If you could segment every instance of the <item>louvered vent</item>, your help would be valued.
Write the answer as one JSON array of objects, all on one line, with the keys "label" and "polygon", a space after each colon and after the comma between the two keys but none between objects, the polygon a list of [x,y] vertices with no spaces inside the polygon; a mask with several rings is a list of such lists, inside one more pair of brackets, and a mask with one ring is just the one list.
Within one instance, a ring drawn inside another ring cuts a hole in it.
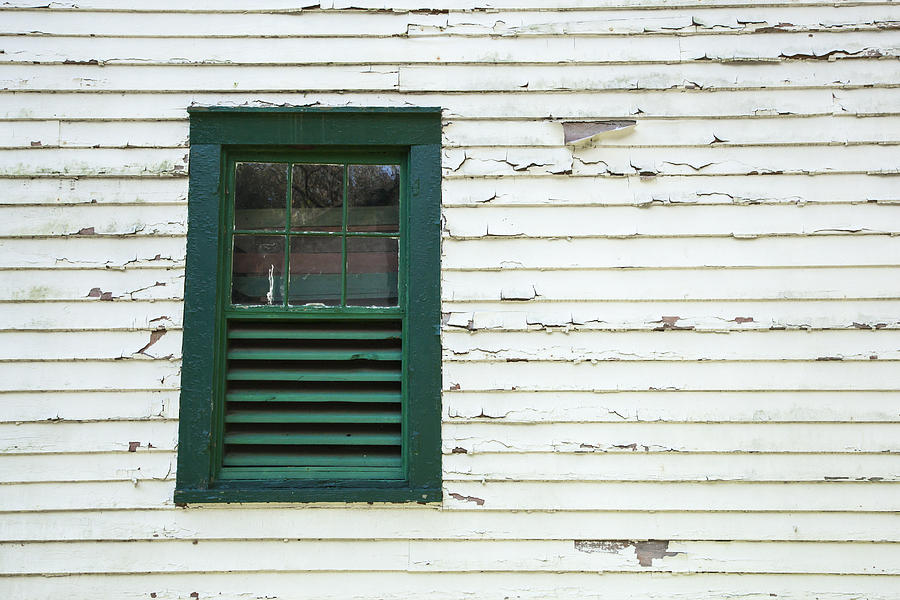
[{"label": "louvered vent", "polygon": [[224,477],[255,478],[278,477],[322,477],[328,479],[401,476],[402,325],[400,320],[330,320],[267,321],[228,320],[223,472]]}]

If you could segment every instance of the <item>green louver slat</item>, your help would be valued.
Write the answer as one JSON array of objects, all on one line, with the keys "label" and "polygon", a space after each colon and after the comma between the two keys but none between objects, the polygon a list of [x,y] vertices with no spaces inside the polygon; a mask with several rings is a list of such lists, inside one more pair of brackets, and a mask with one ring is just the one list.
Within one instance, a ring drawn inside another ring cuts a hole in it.
[{"label": "green louver slat", "polygon": [[326,409],[313,412],[296,410],[259,410],[235,411],[226,415],[225,419],[226,423],[379,423],[401,423],[401,416],[398,411],[372,410],[367,411],[361,410],[348,411],[330,410]]},{"label": "green louver slat", "polygon": [[339,350],[333,349],[311,350],[240,348],[229,350],[227,354],[228,359],[241,360],[304,360],[317,361],[326,360],[330,361],[341,360],[365,360],[398,361],[402,359],[402,353],[401,349],[381,350]]},{"label": "green louver slat", "polygon": [[284,390],[282,391],[229,391],[226,395],[226,401],[231,402],[307,402],[311,403],[330,402],[361,402],[380,403],[385,402],[400,403],[403,395],[398,391],[356,391],[314,392],[301,392]]},{"label": "green louver slat", "polygon": [[323,370],[304,370],[296,369],[286,370],[232,369],[227,372],[226,378],[231,381],[278,381],[313,382],[370,381],[374,382],[399,381],[403,378],[399,371],[380,371],[374,370],[345,368],[347,369]]},{"label": "green louver slat", "polygon": [[243,433],[225,433],[225,444],[258,445],[400,445],[402,438],[399,433],[373,431],[369,432],[324,433],[313,432]]},{"label": "green louver slat", "polygon": [[402,464],[401,456],[366,456],[362,455],[350,456],[343,454],[322,454],[312,455],[281,453],[245,453],[236,451],[230,453],[226,458],[226,466],[329,466],[340,465],[346,467],[358,466],[363,467],[386,467],[399,468]]},{"label": "green louver slat", "polygon": [[282,330],[264,329],[235,329],[228,332],[228,339],[254,339],[277,340],[399,340],[401,336],[401,331],[353,329],[309,330],[286,328]]}]

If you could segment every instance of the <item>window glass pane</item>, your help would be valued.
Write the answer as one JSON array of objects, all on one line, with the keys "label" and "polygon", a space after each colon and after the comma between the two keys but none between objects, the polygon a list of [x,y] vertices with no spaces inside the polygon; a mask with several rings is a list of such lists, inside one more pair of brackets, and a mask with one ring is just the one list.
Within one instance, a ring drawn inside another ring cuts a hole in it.
[{"label": "window glass pane", "polygon": [[343,177],[343,166],[331,164],[294,164],[292,168],[292,201],[291,230],[296,231],[340,231],[342,227]]},{"label": "window glass pane", "polygon": [[357,306],[398,306],[398,272],[399,244],[396,238],[347,237],[347,304]]},{"label": "window glass pane", "polygon": [[285,238],[281,236],[235,235],[233,247],[232,288],[232,304],[253,305],[283,305],[283,275]]},{"label": "window glass pane", "polygon": [[264,230],[268,229],[285,230],[286,213],[285,213],[287,190],[287,164],[271,163],[237,163],[235,177],[234,216],[234,229]]},{"label": "window glass pane", "polygon": [[399,169],[398,165],[349,165],[348,199],[348,229],[352,231],[370,231],[399,232],[399,200],[400,196]]},{"label": "window glass pane", "polygon": [[342,237],[311,237],[302,236],[291,238],[289,305],[318,304],[329,306],[337,306],[341,304],[342,276]]}]

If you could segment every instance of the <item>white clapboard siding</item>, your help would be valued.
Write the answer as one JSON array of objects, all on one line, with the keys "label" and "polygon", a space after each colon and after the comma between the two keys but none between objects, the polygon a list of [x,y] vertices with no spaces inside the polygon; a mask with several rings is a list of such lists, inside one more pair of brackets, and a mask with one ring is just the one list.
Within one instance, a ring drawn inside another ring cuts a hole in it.
[{"label": "white clapboard siding", "polygon": [[683,205],[640,207],[627,206],[559,207],[544,206],[536,207],[502,206],[445,208],[445,232],[454,237],[516,236],[539,237],[601,237],[639,235],[692,237],[709,235],[750,237],[777,234],[892,233],[900,232],[900,211],[897,206],[868,203],[864,204],[834,206],[760,205],[748,206],[732,205],[698,206]]},{"label": "white clapboard siding", "polygon": [[5,392],[1,396],[0,421],[7,423],[41,422],[56,421],[124,421],[161,418],[178,418],[178,390],[154,391],[139,390],[129,391],[52,392],[44,390],[29,392]]},{"label": "white clapboard siding", "polygon": [[177,299],[183,296],[184,271],[179,269],[151,268],[131,270],[88,270],[82,269],[53,271],[25,269],[21,270],[0,271],[0,300],[30,301],[35,300],[66,300],[89,299],[105,300],[124,299]]},{"label": "white clapboard siding", "polygon": [[900,481],[900,458],[882,453],[850,454],[844,453],[676,453],[606,453],[580,452],[575,454],[538,452],[526,453],[464,453],[455,447],[455,451],[444,455],[444,468],[447,480],[500,481],[741,481],[749,482],[788,481]]},{"label": "white clapboard siding", "polygon": [[139,390],[152,391],[177,389],[180,384],[180,369],[177,361],[165,359],[155,360],[137,360],[121,361],[112,359],[105,361],[94,361],[88,360],[61,362],[25,361],[0,363],[0,392],[13,391],[100,391]]},{"label": "white clapboard siding", "polygon": [[[843,8],[822,5],[813,12],[804,7],[774,6],[758,7],[745,5],[737,12],[730,8],[706,8],[701,5],[685,9],[671,8],[665,11],[608,9],[603,11],[573,10],[560,14],[544,11],[474,12],[462,1],[457,9],[441,13],[385,11],[347,14],[336,20],[328,11],[305,10],[299,20],[296,13],[252,13],[143,12],[139,24],[126,12],[105,12],[100,22],[72,19],[65,11],[16,11],[6,13],[4,30],[10,34],[150,36],[195,36],[200,29],[212,36],[324,36],[445,35],[541,35],[564,34],[572,35],[697,34],[723,34],[773,29],[784,31],[827,31],[878,28],[900,18],[896,6],[863,5]],[[165,10],[165,3],[156,3],[153,8]],[[217,5],[216,9],[227,10],[227,6]],[[102,7],[110,10],[122,5]],[[183,10],[190,10],[189,6],[178,6]]]},{"label": "white clapboard siding", "polygon": [[833,63],[778,64],[773,63],[716,63],[712,64],[692,63],[674,65],[644,64],[557,65],[551,66],[533,65],[504,67],[501,71],[488,65],[476,67],[456,65],[400,66],[399,90],[412,92],[437,91],[457,92],[461,91],[588,90],[698,88],[705,89],[744,89],[778,87],[845,87],[890,85],[896,78],[900,67],[884,68],[876,61],[840,61]]},{"label": "white clapboard siding", "polygon": [[52,542],[11,544],[0,548],[5,574],[206,572],[215,569],[234,572],[282,570],[287,571],[389,571],[476,572],[484,571],[617,572],[801,573],[898,574],[896,559],[900,549],[896,544],[850,545],[838,542],[798,542],[806,559],[785,564],[784,557],[795,552],[795,547],[785,542],[710,542],[674,541],[657,550],[653,560],[643,556],[648,543],[615,541],[472,541],[382,540],[361,542],[337,540],[247,541],[241,543],[247,554],[235,552],[235,541],[213,541],[166,540],[162,541],[106,542],[100,546],[106,552],[101,562],[87,548],[99,546],[93,543]]},{"label": "white clapboard siding", "polygon": [[[555,482],[551,486],[544,482],[474,482],[456,481],[445,485],[445,505],[455,510],[550,510],[616,510],[625,508],[650,511],[687,510],[702,511],[739,510],[778,511],[897,511],[900,506],[896,484],[889,482],[747,483],[731,482],[680,483],[666,482]],[[109,498],[110,503],[134,501],[130,496],[120,498],[118,494]],[[124,496],[124,486],[114,488]],[[65,499],[61,503],[68,504],[71,500]],[[37,489],[44,484],[33,484]]]},{"label": "white clapboard siding", "polygon": [[156,329],[149,331],[27,332],[0,332],[0,361],[25,360],[109,359],[146,357],[147,359],[173,357],[180,358],[182,341],[181,331],[168,331],[164,329]]},{"label": "white clapboard siding", "polygon": [[[580,510],[689,511],[695,512],[720,511],[775,511],[798,512],[838,511],[859,512],[897,512],[900,506],[895,482],[857,482],[839,481],[774,483],[754,482],[555,482],[551,486],[544,482],[482,482],[453,481],[444,485],[444,505],[447,510]],[[0,486],[0,512],[34,512],[48,510],[122,509],[150,509],[173,505],[174,481],[146,480],[140,481],[84,482],[59,483],[8,484]]]},{"label": "white clapboard siding", "polygon": [[19,424],[0,424],[0,447],[4,453],[36,453],[41,452],[54,453],[77,452],[129,451],[131,441],[138,441],[143,447],[165,450],[174,450],[177,440],[177,422],[168,420],[144,420],[129,422],[105,421],[86,423],[54,422]]},{"label": "white clapboard siding", "polygon": [[160,509],[127,511],[43,512],[22,513],[5,523],[8,540],[20,541],[109,540],[149,539],[356,539],[360,531],[366,531],[372,539],[496,539],[520,539],[521,530],[529,530],[529,539],[542,540],[604,539],[611,540],[700,540],[725,527],[733,540],[754,541],[900,541],[900,517],[890,513],[839,512],[809,513],[772,512],[768,513],[726,512],[715,513],[616,511],[484,511],[460,513],[423,507],[380,505],[349,511],[342,507],[318,507],[307,510],[267,505],[246,505],[237,510],[232,507],[194,507],[190,510]]},{"label": "white clapboard siding", "polygon": [[[184,236],[156,236],[151,248],[139,234],[120,234],[116,237],[103,238],[102,247],[98,247],[97,239],[90,235],[23,237],[0,239],[0,251],[6,259],[6,268],[90,268],[103,267],[113,269],[130,268],[184,267],[186,247]],[[93,226],[95,233],[104,233],[102,229]],[[159,213],[164,211],[159,207],[155,207]],[[67,214],[61,208],[60,213]]]},{"label": "white clapboard siding", "polygon": [[71,600],[93,600],[112,590],[121,600],[146,600],[150,588],[159,600],[181,600],[190,589],[200,597],[223,595],[222,590],[236,598],[261,594],[303,600],[345,600],[349,597],[371,597],[374,590],[380,600],[412,600],[420,597],[420,590],[426,590],[429,598],[436,600],[453,600],[474,590],[485,600],[502,600],[511,596],[525,600],[542,600],[563,594],[567,597],[588,597],[599,600],[655,600],[661,597],[677,600],[719,600],[725,595],[738,595],[755,600],[767,600],[773,593],[785,600],[806,600],[812,591],[821,600],[857,600],[862,593],[867,600],[894,600],[895,575],[809,575],[699,574],[689,577],[676,573],[604,573],[601,578],[595,573],[559,573],[537,572],[513,573],[403,573],[341,572],[339,585],[335,585],[336,575],[332,573],[282,572],[276,578],[270,573],[240,573],[90,575],[7,577],[4,582],[12,594],[37,600],[52,600],[64,594]]},{"label": "white clapboard siding", "polygon": [[[598,147],[622,146],[633,147],[695,146],[760,144],[765,145],[821,145],[900,142],[900,119],[893,117],[876,117],[862,118],[834,115],[830,116],[788,118],[780,117],[762,117],[739,119],[633,119],[634,125],[629,126],[626,120],[619,124],[622,128],[601,134],[594,140]],[[479,121],[459,119],[446,123],[443,129],[444,147],[491,146],[562,146],[564,139],[563,122],[555,120],[515,120]],[[37,121],[36,128],[46,123]]]},{"label": "white clapboard siding", "polygon": [[349,597],[372,598],[374,592],[380,600],[411,600],[419,598],[423,589],[433,600],[453,600],[474,590],[485,600],[502,600],[511,596],[525,600],[541,600],[561,595],[568,597],[588,597],[599,600],[655,600],[661,597],[677,600],[719,600],[725,595],[738,595],[755,600],[767,600],[773,593],[785,600],[806,600],[812,591],[821,600],[857,600],[863,593],[868,600],[894,600],[895,575],[811,575],[697,574],[688,578],[678,573],[604,573],[601,578],[595,573],[559,573],[537,572],[511,573],[406,573],[340,572],[340,585],[335,585],[336,575],[332,573],[283,572],[274,578],[271,572],[257,573],[232,573],[115,575],[27,576],[6,578],[4,582],[12,594],[37,600],[52,600],[64,594],[71,600],[93,600],[112,590],[121,600],[146,600],[150,588],[159,600],[181,600],[190,589],[200,597],[222,595],[225,589],[231,597],[264,595],[302,600],[345,600]]},{"label": "white clapboard siding", "polygon": [[93,481],[129,481],[160,480],[172,478],[175,473],[176,453],[172,451],[161,451],[155,448],[148,449],[146,440],[131,440],[143,446],[132,446],[130,441],[128,447],[135,447],[135,452],[118,450],[110,452],[92,452],[59,454],[47,453],[23,454],[7,454],[0,465],[0,472],[3,476],[3,481],[11,483]]},{"label": "white clapboard siding", "polygon": [[118,149],[93,149],[87,152],[81,149],[61,148],[38,149],[31,147],[28,151],[10,150],[0,150],[0,175],[18,177],[24,174],[73,176],[88,175],[125,176],[175,176],[184,177],[187,172],[187,150],[183,148],[140,148]]},{"label": "white clapboard siding", "polygon": [[581,389],[603,391],[664,389],[740,391],[785,390],[849,391],[858,390],[896,390],[900,384],[900,369],[895,361],[826,361],[756,361],[750,362],[728,361],[613,361],[576,363],[541,361],[521,361],[485,364],[461,362],[446,362],[443,370],[444,388],[474,391],[495,390],[539,390],[572,391]]},{"label": "white clapboard siding", "polygon": [[[769,4],[762,6],[743,5],[735,11],[737,3],[729,2],[727,8],[720,2],[718,7],[707,8],[711,3],[679,9],[675,3],[666,3],[668,10],[617,10],[612,7],[605,10],[569,10],[562,14],[533,11],[492,11],[488,12],[454,11],[447,14],[447,28],[428,30],[423,27],[422,34],[438,34],[478,35],[491,34],[525,36],[562,34],[571,35],[634,35],[647,34],[712,35],[765,30],[794,31],[830,31],[861,28],[877,28],[879,24],[897,20],[896,6],[885,5],[859,6],[843,8],[822,5],[813,10],[788,4],[777,6]],[[622,3],[623,8],[637,3]]]},{"label": "white clapboard siding", "polygon": [[743,391],[739,392],[658,390],[646,391],[597,392],[582,390],[572,392],[546,391],[533,392],[505,391],[469,392],[460,390],[444,392],[444,417],[450,422],[478,420],[515,423],[621,423],[625,421],[644,422],[757,422],[761,423],[784,422],[892,422],[896,420],[898,395],[896,391],[855,391],[851,393],[831,391]]},{"label": "white clapboard siding", "polygon": [[[825,235],[811,236],[799,243],[795,237],[764,237],[752,239],[693,238],[689,243],[682,239],[661,237],[597,238],[494,238],[444,239],[442,262],[446,270],[589,269],[637,267],[677,268],[706,267],[888,266],[896,264],[900,258],[900,237],[887,235]],[[1,241],[0,245],[10,253],[12,261],[21,260],[23,265],[34,264],[40,261],[36,245],[47,244],[47,239],[26,242]],[[91,257],[77,255],[78,245],[87,245],[85,240],[72,237],[55,253],[51,249],[48,254],[65,259],[73,264],[91,263]],[[137,257],[124,250],[137,244],[128,244],[124,241],[117,246],[122,249],[121,259],[131,260]],[[108,244],[113,255],[117,245]],[[178,258],[174,251],[164,256]],[[106,264],[122,264],[113,259]]]},{"label": "white clapboard siding", "polygon": [[[66,330],[81,331],[106,330],[156,330],[160,328],[181,327],[183,304],[180,300],[156,299],[126,300],[118,297],[115,302],[99,301],[95,296],[64,301],[43,301],[37,300],[4,302],[0,301],[0,331],[62,331]],[[40,296],[41,289],[34,289],[35,296]]]},{"label": "white clapboard siding", "polygon": [[127,123],[119,121],[30,121],[9,121],[9,128],[0,134],[0,147],[44,148],[61,146],[72,147],[186,147],[188,143],[188,130],[186,121],[134,121]]},{"label": "white clapboard siding", "polygon": [[[837,358],[847,360],[900,359],[900,332],[884,331],[862,335],[857,331],[804,332],[797,331],[747,332],[726,334],[712,333],[680,332],[661,335],[657,332],[632,332],[626,333],[595,331],[545,333],[529,332],[484,332],[472,333],[450,329],[443,337],[444,361],[493,362],[516,360],[582,361],[618,360],[683,360],[687,361],[710,360],[817,360]],[[27,347],[30,340],[35,347],[40,346],[41,336],[8,336],[4,338]],[[52,352],[49,357],[66,356],[66,337],[60,337],[60,349]],[[47,357],[46,350],[33,356]],[[78,337],[70,336],[76,345]],[[1,345],[5,334],[0,334]],[[0,358],[5,358],[1,350]]]},{"label": "white clapboard siding", "polygon": [[626,119],[641,115],[652,117],[723,117],[752,116],[853,114],[859,116],[896,115],[899,92],[897,88],[732,90],[714,91],[680,89],[664,91],[645,91],[631,90],[595,92],[534,92],[527,94],[439,93],[425,94],[299,93],[294,86],[285,92],[249,92],[143,93],[138,94],[110,93],[94,94],[58,92],[50,95],[41,94],[41,103],[22,103],[34,93],[25,91],[0,95],[0,118],[76,119],[121,118],[150,119],[184,118],[186,107],[193,105],[252,106],[290,105],[375,106],[441,106],[447,117],[487,118]]},{"label": "white clapboard siding", "polygon": [[[160,43],[129,48],[130,39],[121,37],[54,37],[52,46],[42,42],[41,36],[15,36],[7,45],[11,51],[4,54],[0,62],[100,62],[145,64],[149,63],[248,64],[364,64],[385,65],[402,63],[546,63],[569,62],[592,63],[668,62],[698,60],[791,59],[828,56],[873,57],[900,55],[900,36],[893,30],[858,32],[824,32],[811,35],[785,35],[781,33],[759,33],[754,35],[676,36],[648,36],[639,44],[624,36],[570,38],[562,35],[537,38],[496,36],[484,37],[475,44],[459,44],[453,37],[416,37],[396,36],[373,38],[231,38],[227,44],[208,38],[161,38]],[[7,72],[0,75],[0,80],[18,81],[24,89],[39,89],[41,78],[18,80]],[[335,69],[321,79],[347,73]]]},{"label": "white clapboard siding", "polygon": [[[24,600],[175,599],[413,600],[590,598],[644,600],[896,600],[900,559],[900,160],[900,6],[886,0],[441,0],[216,1],[10,0],[0,3],[0,545],[0,596]],[[379,503],[175,504],[190,145],[188,107],[207,106],[429,106],[442,108],[442,502],[425,505]],[[566,123],[594,122],[604,133],[566,145]]]},{"label": "white clapboard siding", "polygon": [[520,148],[474,147],[446,150],[444,154],[445,173],[468,176],[531,174],[558,174],[570,172],[574,175],[686,175],[694,173],[725,175],[795,172],[810,174],[829,172],[876,172],[897,173],[896,147],[887,145],[856,145],[845,147],[806,147],[799,153],[795,148],[774,150],[764,146],[684,148],[680,147],[648,148],[596,147],[574,150],[563,148]]},{"label": "white clapboard siding", "polygon": [[5,178],[3,187],[4,191],[0,198],[0,205],[46,204],[50,205],[91,204],[113,204],[124,205],[149,203],[154,204],[184,204],[187,199],[188,183],[186,178],[154,177],[110,177],[103,175],[97,177]]},{"label": "white clapboard siding", "polygon": [[895,300],[849,299],[821,299],[811,302],[801,299],[736,300],[656,301],[620,301],[601,299],[565,301],[502,301],[443,300],[443,308],[448,328],[519,330],[532,330],[544,328],[622,330],[640,330],[693,329],[699,331],[740,331],[752,329],[880,329],[900,327],[900,314]]},{"label": "white clapboard siding", "polygon": [[[448,272],[443,273],[442,295],[446,300],[529,300],[539,297],[549,300],[570,300],[584,297],[611,300],[637,300],[647,298],[671,300],[745,299],[895,299],[900,298],[900,267],[858,267],[853,269],[827,268],[738,269],[719,270],[712,279],[705,270],[662,270],[644,269],[612,270],[544,271],[539,270]],[[18,278],[8,277],[12,288],[6,293],[24,295],[19,291]]]},{"label": "white clapboard siding", "polygon": [[[755,423],[751,424],[729,423],[708,424],[704,423],[534,423],[520,424],[491,421],[487,422],[456,422],[445,424],[442,434],[445,449],[462,448],[476,453],[485,452],[720,452],[890,452],[896,450],[900,425],[893,423],[840,424],[834,423]],[[96,429],[114,429],[118,424],[97,423]],[[549,480],[556,478],[553,472],[542,474]],[[67,424],[53,424],[64,432]],[[21,425],[36,428],[50,425]]]},{"label": "white clapboard siding", "polygon": [[186,232],[187,207],[183,204],[167,204],[159,205],[137,204],[120,206],[116,205],[79,203],[78,205],[40,205],[0,207],[0,237],[24,236],[102,235],[107,234],[156,236],[177,235],[181,241]]},{"label": "white clapboard siding", "polygon": [[638,175],[609,176],[522,175],[498,177],[448,177],[444,179],[442,200],[445,206],[500,205],[631,205],[650,206],[654,204],[773,204],[777,203],[800,204],[879,202],[900,203],[900,178],[894,174],[832,173],[776,175],[744,175],[739,177],[701,174],[642,177]]}]

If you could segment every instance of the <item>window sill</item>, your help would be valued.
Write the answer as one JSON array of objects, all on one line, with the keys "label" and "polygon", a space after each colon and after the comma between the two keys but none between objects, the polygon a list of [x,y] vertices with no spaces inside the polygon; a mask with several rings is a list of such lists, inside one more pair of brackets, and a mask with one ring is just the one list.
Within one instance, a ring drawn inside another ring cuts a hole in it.
[{"label": "window sill", "polygon": [[442,501],[442,489],[430,487],[410,487],[406,481],[384,481],[356,480],[350,481],[280,480],[278,481],[234,481],[222,482],[209,489],[176,489],[174,497],[176,504],[201,503],[293,502],[381,502],[400,503],[407,502],[430,503]]}]

